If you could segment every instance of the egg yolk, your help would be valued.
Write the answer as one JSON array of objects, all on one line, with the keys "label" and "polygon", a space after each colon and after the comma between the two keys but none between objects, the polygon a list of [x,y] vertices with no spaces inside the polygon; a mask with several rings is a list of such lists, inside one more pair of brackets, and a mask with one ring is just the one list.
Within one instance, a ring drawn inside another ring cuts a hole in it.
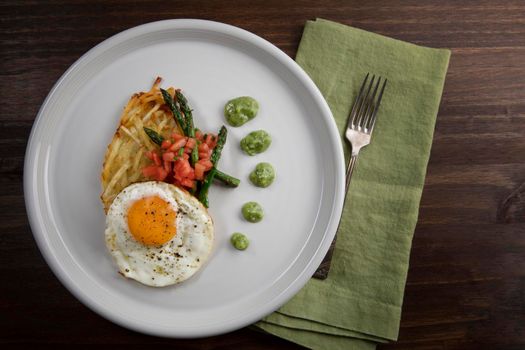
[{"label": "egg yolk", "polygon": [[133,237],[139,242],[147,246],[161,245],[171,240],[176,234],[176,213],[168,202],[157,196],[151,196],[135,201],[128,210],[128,227]]}]

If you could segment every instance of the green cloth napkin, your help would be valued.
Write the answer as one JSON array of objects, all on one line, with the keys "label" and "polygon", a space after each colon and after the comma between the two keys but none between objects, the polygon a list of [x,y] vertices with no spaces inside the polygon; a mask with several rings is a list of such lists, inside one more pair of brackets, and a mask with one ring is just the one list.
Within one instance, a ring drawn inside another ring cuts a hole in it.
[{"label": "green cloth napkin", "polygon": [[319,19],[306,23],[296,60],[315,82],[329,104],[340,131],[344,129],[347,117],[366,73],[370,72],[388,78],[371,144],[362,150],[351,183],[347,200],[343,212],[329,277],[325,281],[313,279],[288,303],[256,324],[262,330],[313,349],[374,349],[378,342],[397,340],[412,238],[418,215],[418,209],[427,167],[435,123],[450,55],[448,50],[421,47],[329,21]]}]

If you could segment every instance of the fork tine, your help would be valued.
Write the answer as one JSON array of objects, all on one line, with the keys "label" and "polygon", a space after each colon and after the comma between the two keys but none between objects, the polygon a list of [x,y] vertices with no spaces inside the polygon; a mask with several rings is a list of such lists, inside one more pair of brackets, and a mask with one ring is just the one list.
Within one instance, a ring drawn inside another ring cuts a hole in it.
[{"label": "fork tine", "polygon": [[357,106],[360,104],[365,86],[368,80],[369,74],[368,72],[362,84],[357,97],[354,104],[353,105],[348,117],[347,126],[345,127],[349,128],[353,123],[357,114],[357,110],[358,110]]},{"label": "fork tine", "polygon": [[358,127],[358,131],[361,125],[363,117],[364,117],[364,110],[366,113],[366,109],[368,106],[368,104],[370,92],[374,84],[375,79],[375,75],[373,75],[368,86],[366,94],[362,101],[362,102],[357,110],[357,115],[355,119],[354,125]]},{"label": "fork tine", "polygon": [[368,128],[369,122],[373,113],[375,102],[376,95],[380,85],[381,85],[381,77],[379,77],[377,82],[375,85],[374,90],[370,99],[362,119],[361,124],[360,126],[363,131],[368,132],[369,130]]},{"label": "fork tine", "polygon": [[376,119],[376,115],[380,104],[382,99],[383,93],[385,89],[387,83],[387,79],[385,78],[376,104],[372,113],[371,120],[370,119],[369,133],[372,133],[373,129],[375,125]]}]

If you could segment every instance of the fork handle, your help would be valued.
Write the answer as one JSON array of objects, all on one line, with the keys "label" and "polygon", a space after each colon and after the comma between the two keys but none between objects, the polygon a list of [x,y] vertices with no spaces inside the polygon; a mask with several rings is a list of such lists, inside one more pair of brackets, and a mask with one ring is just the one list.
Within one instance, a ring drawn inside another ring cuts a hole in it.
[{"label": "fork handle", "polygon": [[346,178],[345,193],[345,195],[347,191],[349,186],[352,175],[357,162],[358,154],[352,154],[350,158],[349,162],[347,166],[346,174]]}]

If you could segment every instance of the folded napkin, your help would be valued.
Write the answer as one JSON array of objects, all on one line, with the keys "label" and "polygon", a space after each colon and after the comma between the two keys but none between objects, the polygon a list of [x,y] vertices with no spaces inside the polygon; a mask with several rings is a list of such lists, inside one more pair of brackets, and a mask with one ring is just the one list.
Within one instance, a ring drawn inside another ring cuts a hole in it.
[{"label": "folded napkin", "polygon": [[312,279],[296,296],[280,309],[256,324],[262,330],[314,349],[374,349],[378,342],[397,340],[412,238],[418,215],[418,211],[433,135],[434,128],[450,54],[448,50],[421,47],[325,20],[307,21],[296,59],[297,63],[309,74],[327,100],[342,135],[350,109],[367,71],[389,79],[379,111],[371,144],[362,150],[352,179],[337,236],[330,274],[326,280]]}]

